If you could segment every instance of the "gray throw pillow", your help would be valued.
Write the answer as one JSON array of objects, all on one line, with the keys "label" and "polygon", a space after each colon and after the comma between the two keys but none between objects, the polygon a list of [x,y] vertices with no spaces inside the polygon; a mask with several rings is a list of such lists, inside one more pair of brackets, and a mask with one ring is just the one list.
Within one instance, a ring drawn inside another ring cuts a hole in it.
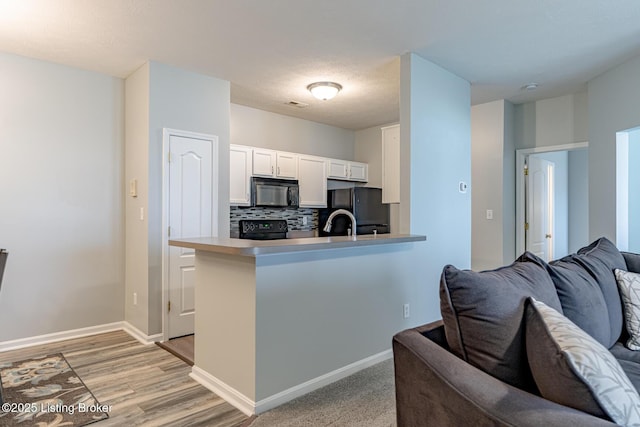
[{"label": "gray throw pillow", "polygon": [[[562,308],[563,314],[604,346],[610,347],[612,339],[607,305],[601,289],[596,281],[581,265],[574,261],[574,256],[569,256],[562,259],[548,264],[541,259],[532,254],[526,254],[528,259],[546,268],[556,288]],[[614,339],[618,339],[619,333]]]},{"label": "gray throw pillow", "polygon": [[528,391],[536,391],[526,358],[524,330],[524,304],[526,299],[531,296],[546,303],[560,311],[562,310],[554,285],[544,268],[534,263],[518,260],[512,264],[492,271],[476,272],[468,270],[459,270],[450,265],[445,267],[441,276],[440,291],[441,310],[447,342],[453,352],[464,360],[506,383]]},{"label": "gray throw pillow", "polygon": [[551,401],[601,417],[607,416],[617,424],[628,426],[640,426],[640,396],[618,362],[608,350],[560,313],[541,302],[530,299],[526,310],[526,337],[527,355],[536,384],[542,396]]},{"label": "gray throw pillow", "polygon": [[604,344],[606,348],[611,348],[618,340],[622,334],[623,324],[622,304],[619,293],[615,277],[613,271],[616,269],[626,270],[626,262],[623,256],[613,243],[603,236],[588,246],[579,250],[573,261],[582,266],[595,280],[601,288],[607,307],[609,317],[610,335],[610,339],[608,345]]}]

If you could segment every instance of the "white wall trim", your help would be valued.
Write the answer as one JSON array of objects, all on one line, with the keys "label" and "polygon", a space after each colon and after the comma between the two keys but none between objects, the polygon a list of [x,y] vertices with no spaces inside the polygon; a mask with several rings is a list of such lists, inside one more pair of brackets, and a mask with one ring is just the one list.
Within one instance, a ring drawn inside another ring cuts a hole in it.
[{"label": "white wall trim", "polygon": [[162,339],[162,334],[157,334],[149,336],[143,333],[132,325],[125,321],[111,323],[58,332],[13,340],[0,342],[0,352],[25,348],[35,346],[42,345],[99,334],[122,330],[145,345],[152,344]]},{"label": "white wall trim", "polygon": [[116,322],[112,323],[64,331],[24,338],[8,341],[0,342],[0,352],[47,344],[65,340],[78,338],[97,334],[111,332],[124,329],[123,326],[123,322]]},{"label": "white wall trim", "polygon": [[163,337],[162,333],[151,335],[147,335],[134,326],[128,322],[124,321],[121,329],[123,330],[141,343],[145,345],[153,344],[158,341],[162,341]]},{"label": "white wall trim", "polygon": [[561,151],[567,151],[585,148],[588,148],[589,142],[581,142],[550,146],[516,150],[516,222],[515,224],[516,228],[515,232],[516,242],[516,255],[522,254],[525,250],[525,213],[524,209],[525,203],[525,178],[523,173],[525,162],[527,157],[532,154]]},{"label": "white wall trim", "polygon": [[247,415],[259,414],[346,377],[366,368],[392,358],[392,349],[384,351],[340,368],[295,386],[256,402],[207,372],[196,366],[192,368],[191,377],[202,385],[215,393]]},{"label": "white wall trim", "polygon": [[246,415],[250,416],[256,413],[254,401],[235,389],[202,369],[194,365],[191,372],[190,377],[238,409]]}]

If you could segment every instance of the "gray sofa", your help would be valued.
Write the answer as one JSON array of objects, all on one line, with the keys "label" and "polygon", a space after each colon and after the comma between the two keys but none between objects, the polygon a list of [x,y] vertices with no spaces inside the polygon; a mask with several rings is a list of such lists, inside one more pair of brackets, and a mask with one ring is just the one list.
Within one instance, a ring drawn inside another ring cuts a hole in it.
[{"label": "gray sofa", "polygon": [[531,314],[531,300],[540,301],[562,313],[614,356],[635,388],[640,390],[640,352],[627,349],[624,344],[627,337],[624,321],[624,308],[613,271],[617,269],[640,273],[640,255],[618,251],[609,240],[602,238],[574,254],[548,264],[527,252],[511,265],[487,272],[474,272],[446,266],[441,277],[440,292],[442,320],[398,333],[393,337],[397,416],[398,426],[608,426],[615,425],[604,410],[574,389],[568,389],[564,396],[554,402],[543,397],[537,385],[544,381],[555,389],[554,397],[565,384],[561,374],[556,379],[551,372],[532,372],[529,360],[541,350],[531,336],[534,327],[526,327]]}]

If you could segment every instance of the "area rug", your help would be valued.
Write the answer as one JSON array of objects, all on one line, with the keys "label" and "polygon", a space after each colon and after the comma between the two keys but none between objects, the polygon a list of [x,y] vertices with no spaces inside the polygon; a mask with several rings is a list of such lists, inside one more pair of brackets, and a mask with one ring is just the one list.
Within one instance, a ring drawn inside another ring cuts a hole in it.
[{"label": "area rug", "polygon": [[365,369],[331,384],[257,416],[250,427],[361,427],[396,427],[395,394],[393,367],[393,361],[391,359]]},{"label": "area rug", "polygon": [[4,402],[0,411],[0,426],[83,426],[107,418],[110,408],[106,405],[101,405],[70,366],[62,354],[58,353],[46,356],[9,363],[0,363],[0,375]]}]

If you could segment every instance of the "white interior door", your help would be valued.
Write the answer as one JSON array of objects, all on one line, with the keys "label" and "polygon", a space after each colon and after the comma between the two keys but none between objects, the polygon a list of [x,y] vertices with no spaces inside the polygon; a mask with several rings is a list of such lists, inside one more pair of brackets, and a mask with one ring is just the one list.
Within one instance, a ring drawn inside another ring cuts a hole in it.
[{"label": "white interior door", "polygon": [[[208,236],[213,236],[214,205],[217,201],[213,195],[213,139],[202,139],[170,134],[169,139],[168,220],[169,228],[168,232],[171,239]],[[167,306],[168,312],[168,337],[173,338],[194,333],[195,295],[195,251],[191,249],[169,246],[168,271],[169,302]]]},{"label": "white interior door", "polygon": [[553,181],[554,163],[534,156],[529,156],[528,161],[528,172],[526,186],[526,219],[528,226],[526,229],[526,249],[546,261],[550,261],[553,257]]}]

